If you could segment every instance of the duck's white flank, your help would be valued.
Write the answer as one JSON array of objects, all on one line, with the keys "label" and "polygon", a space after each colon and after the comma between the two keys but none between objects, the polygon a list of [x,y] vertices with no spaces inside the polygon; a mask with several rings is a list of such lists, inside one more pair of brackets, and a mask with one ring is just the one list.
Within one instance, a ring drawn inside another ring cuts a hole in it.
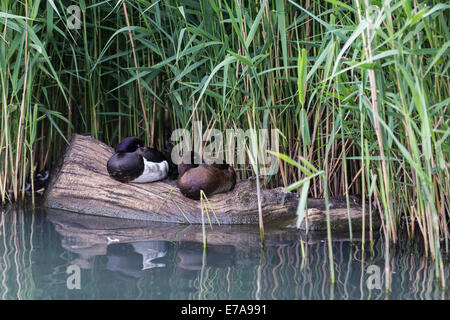
[{"label": "duck's white flank", "polygon": [[164,179],[167,176],[169,167],[167,161],[163,161],[159,163],[147,161],[145,158],[143,158],[144,162],[144,170],[142,174],[137,178],[131,181],[131,182],[138,183],[147,183],[156,181]]}]

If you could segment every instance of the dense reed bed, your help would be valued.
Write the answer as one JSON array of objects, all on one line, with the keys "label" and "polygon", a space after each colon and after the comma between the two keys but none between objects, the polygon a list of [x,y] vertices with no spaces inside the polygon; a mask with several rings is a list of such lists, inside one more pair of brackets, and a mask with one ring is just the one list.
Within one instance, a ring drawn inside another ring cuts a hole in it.
[{"label": "dense reed bed", "polygon": [[[420,233],[426,245],[426,254],[436,260],[436,276],[442,275],[443,253],[449,253],[449,114],[450,90],[449,67],[450,35],[448,21],[450,5],[436,1],[339,1],[335,0],[319,1],[264,0],[244,2],[240,0],[162,1],[2,1],[0,16],[1,117],[0,132],[0,192],[3,202],[8,201],[8,189],[15,199],[23,197],[25,182],[38,171],[51,167],[73,132],[91,135],[112,145],[125,136],[139,135],[151,145],[163,148],[165,139],[176,128],[191,128],[193,121],[200,121],[204,128],[247,130],[251,128],[279,130],[280,142],[274,150],[303,165],[295,166],[279,159],[280,172],[263,180],[266,186],[309,187],[303,194],[312,196],[360,194],[375,204],[383,219],[383,231],[388,242],[396,243],[398,231],[405,228],[411,238]],[[259,167],[249,159],[248,164],[238,168],[239,177],[244,178],[259,172]],[[74,28],[73,12],[66,12],[71,4],[80,5],[80,28]],[[224,151],[234,147],[223,145]]]}]

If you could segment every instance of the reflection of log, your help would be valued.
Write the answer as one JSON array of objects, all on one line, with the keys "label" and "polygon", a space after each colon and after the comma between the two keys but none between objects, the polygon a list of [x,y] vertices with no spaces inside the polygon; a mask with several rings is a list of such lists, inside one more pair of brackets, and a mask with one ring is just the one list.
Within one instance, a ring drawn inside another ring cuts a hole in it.
[{"label": "reflection of log", "polygon": [[[201,202],[185,198],[179,191],[175,181],[168,180],[147,184],[123,184],[110,178],[106,170],[106,162],[113,153],[113,149],[97,140],[90,137],[74,135],[59,165],[55,168],[45,196],[45,206],[51,208],[62,209],[86,214],[140,220],[183,223],[202,223]],[[238,182],[234,190],[228,193],[214,195],[209,198],[209,204],[214,210],[215,215],[209,210],[210,222],[224,224],[258,224],[258,210],[255,184],[253,180]],[[267,190],[262,190],[261,193],[264,222],[277,221],[291,218],[295,216],[298,199],[294,193],[285,193],[282,188]],[[309,229],[314,230],[323,229],[325,220],[323,200],[319,199],[310,199],[307,204],[310,209]],[[342,201],[330,199],[331,205],[332,226],[347,229],[347,209]],[[361,219],[361,206],[357,204],[351,207],[356,221]],[[204,221],[209,222],[207,216]]]},{"label": "reflection of log", "polygon": [[[61,210],[47,209],[47,217],[54,225],[56,230],[61,236],[61,244],[65,249],[78,254],[78,258],[72,262],[86,268],[90,268],[90,259],[95,256],[105,256],[109,248],[117,244],[131,244],[136,248],[140,243],[144,244],[149,243],[178,242],[190,247],[194,246],[201,253],[203,232],[201,225],[192,225],[172,224],[156,222],[117,219],[79,214]],[[215,225],[212,229],[208,226],[206,230],[208,249],[209,253],[212,247],[218,248],[223,255],[225,249],[239,252],[239,256],[246,257],[259,255],[261,250],[258,226],[254,225]],[[265,231],[265,243],[267,247],[273,246],[292,245],[303,239],[308,245],[318,243],[327,238],[326,233],[314,233],[306,237],[304,232],[282,229],[278,226],[268,225]],[[344,234],[333,234],[332,241],[349,241],[348,236]],[[354,235],[354,241],[361,241],[360,232]]]},{"label": "reflection of log", "polygon": [[[144,241],[175,241],[202,242],[202,225],[186,225],[144,221],[114,219],[103,217],[83,215],[60,210],[48,209],[47,214],[48,218],[55,226],[56,231],[63,236],[63,246],[71,247],[73,252],[89,248],[93,250],[92,254],[102,254],[105,249],[98,251],[100,247],[115,243],[132,243]],[[233,226],[227,225],[215,226],[211,229],[208,224],[206,231],[208,245],[232,245],[243,251],[260,248],[260,235],[257,225],[239,225]],[[265,234],[266,245],[295,242],[299,236],[297,232],[287,232],[278,228],[272,228],[268,227]]]}]

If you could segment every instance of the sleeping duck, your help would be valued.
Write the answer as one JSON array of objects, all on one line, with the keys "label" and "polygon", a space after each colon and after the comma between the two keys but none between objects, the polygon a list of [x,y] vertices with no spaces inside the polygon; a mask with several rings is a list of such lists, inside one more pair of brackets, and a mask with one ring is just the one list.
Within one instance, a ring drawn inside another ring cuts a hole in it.
[{"label": "sleeping duck", "polygon": [[206,196],[231,191],[234,187],[236,183],[236,174],[234,170],[230,165],[225,163],[223,164],[214,163],[208,164],[203,161],[198,154],[191,152],[184,156],[178,167],[179,176],[178,181],[178,187],[183,195],[191,199],[198,200],[200,199],[200,192],[202,189]]},{"label": "sleeping duck", "polygon": [[155,149],[147,147],[144,147],[143,141],[135,137],[129,137],[122,140],[119,145],[115,148],[115,154],[107,161],[107,170],[110,176],[116,180],[122,182],[147,183],[161,180],[167,177],[169,169],[169,163],[161,152]]}]

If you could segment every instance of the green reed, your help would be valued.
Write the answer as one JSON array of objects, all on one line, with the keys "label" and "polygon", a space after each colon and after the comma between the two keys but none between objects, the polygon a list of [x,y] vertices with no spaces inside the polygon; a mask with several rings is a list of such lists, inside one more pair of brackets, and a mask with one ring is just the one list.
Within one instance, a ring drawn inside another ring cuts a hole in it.
[{"label": "green reed", "polygon": [[[426,244],[427,252],[436,262],[436,276],[442,278],[442,254],[449,252],[449,120],[448,111],[450,86],[449,73],[450,34],[448,24],[449,5],[435,1],[318,1],[266,0],[245,2],[240,0],[94,1],[30,1],[2,1],[0,12],[0,67],[1,103],[0,146],[0,191],[3,203],[8,201],[8,189],[16,200],[24,193],[25,182],[38,171],[49,168],[60,155],[73,132],[91,135],[111,145],[128,135],[139,135],[152,145],[162,148],[168,135],[176,128],[191,128],[193,121],[201,121],[205,127],[220,129],[239,128],[277,129],[282,135],[277,151],[297,161],[303,159],[325,173],[309,179],[308,196],[361,194],[375,204],[382,218],[386,237],[395,244],[399,228],[405,227],[411,238],[419,232]],[[265,187],[288,186],[307,177],[305,172],[280,160],[280,173],[263,181]],[[81,29],[69,29],[67,7],[72,4],[79,5],[81,10]],[[248,164],[239,168],[238,177],[244,178],[257,174],[258,166],[247,156]]]}]

